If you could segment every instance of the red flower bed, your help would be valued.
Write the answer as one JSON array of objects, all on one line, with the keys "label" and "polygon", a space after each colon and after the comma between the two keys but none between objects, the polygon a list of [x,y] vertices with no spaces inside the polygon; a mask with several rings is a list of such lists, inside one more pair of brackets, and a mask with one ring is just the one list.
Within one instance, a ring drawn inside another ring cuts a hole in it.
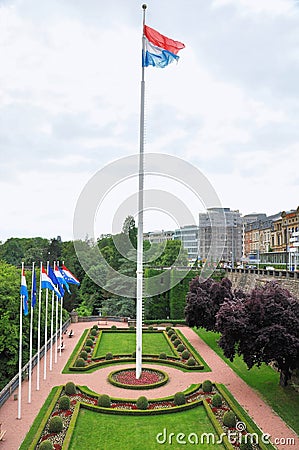
[{"label": "red flower bed", "polygon": [[139,379],[136,379],[136,373],[134,369],[125,370],[114,373],[113,378],[116,382],[127,385],[147,385],[154,384],[160,381],[164,378],[163,374],[157,371],[150,369],[144,369]]}]

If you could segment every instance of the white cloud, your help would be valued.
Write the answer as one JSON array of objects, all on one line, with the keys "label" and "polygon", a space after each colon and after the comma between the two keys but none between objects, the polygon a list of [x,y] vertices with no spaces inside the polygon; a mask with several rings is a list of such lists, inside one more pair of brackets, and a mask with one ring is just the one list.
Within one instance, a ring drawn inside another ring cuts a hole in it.
[{"label": "white cloud", "polygon": [[288,15],[293,11],[294,7],[294,3],[290,0],[213,0],[212,7],[217,8],[222,7],[233,6],[237,9],[239,13],[244,14],[268,14],[272,16],[285,14]]}]

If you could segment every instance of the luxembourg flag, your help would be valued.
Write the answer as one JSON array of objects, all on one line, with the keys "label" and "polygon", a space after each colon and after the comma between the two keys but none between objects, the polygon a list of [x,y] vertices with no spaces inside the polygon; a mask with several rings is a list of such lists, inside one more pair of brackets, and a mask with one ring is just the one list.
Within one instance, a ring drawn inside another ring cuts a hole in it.
[{"label": "luxembourg flag", "polygon": [[65,265],[62,265],[61,272],[64,278],[67,282],[67,283],[71,284],[80,285],[80,284],[79,280],[75,277]]},{"label": "luxembourg flag", "polygon": [[145,25],[144,26],[144,45],[142,59],[142,66],[147,68],[150,64],[155,67],[163,68],[175,60],[178,61],[179,57],[177,53],[186,46],[182,43],[166,37],[161,34],[157,31]]},{"label": "luxembourg flag", "polygon": [[42,267],[41,280],[41,285],[42,289],[49,289],[53,291],[54,291],[58,298],[61,298],[61,295],[59,291],[54,284],[51,279],[48,275],[44,267]]},{"label": "luxembourg flag", "polygon": [[28,315],[28,292],[26,280],[24,267],[22,265],[21,281],[20,294],[23,301],[23,311],[25,316]]}]

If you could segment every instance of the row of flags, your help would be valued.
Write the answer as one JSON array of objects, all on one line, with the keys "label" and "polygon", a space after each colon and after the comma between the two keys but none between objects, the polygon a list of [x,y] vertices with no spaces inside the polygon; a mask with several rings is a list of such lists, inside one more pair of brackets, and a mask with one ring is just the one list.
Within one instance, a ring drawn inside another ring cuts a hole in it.
[{"label": "row of flags", "polygon": [[[54,269],[49,266],[47,271],[41,264],[41,289],[48,289],[54,292],[59,299],[63,298],[66,289],[68,293],[70,293],[69,284],[80,285],[79,281],[64,264],[60,267],[54,264]],[[29,296],[28,292],[24,267],[22,268],[21,281],[20,294],[23,300],[23,311],[25,316],[28,315],[28,300]],[[33,268],[32,280],[31,299],[31,305],[33,309],[36,304],[37,290],[37,286],[35,268]]]}]

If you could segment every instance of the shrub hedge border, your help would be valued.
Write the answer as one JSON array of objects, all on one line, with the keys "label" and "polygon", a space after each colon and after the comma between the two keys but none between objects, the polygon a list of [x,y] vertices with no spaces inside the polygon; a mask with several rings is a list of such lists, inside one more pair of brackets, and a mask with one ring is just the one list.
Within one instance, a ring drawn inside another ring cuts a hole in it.
[{"label": "shrub hedge border", "polygon": [[[118,360],[106,360],[104,355],[101,360],[93,356],[96,352],[102,337],[102,332],[109,333],[135,333],[135,330],[119,329],[114,330],[108,329],[104,329],[98,330],[97,342],[92,353],[91,358],[94,362],[84,367],[77,367],[74,365],[81,352],[88,337],[90,329],[86,329],[83,334],[63,370],[63,373],[80,372],[87,372],[92,371],[103,366],[124,363],[131,363],[136,360],[129,354],[120,354],[114,355],[121,358]],[[204,362],[191,344],[186,342],[186,338],[182,337],[180,330],[174,330],[178,335],[179,338],[183,340],[190,353],[194,357],[198,364],[194,366],[189,366],[185,363],[179,361],[180,356],[171,341],[166,331],[164,330],[144,330],[145,333],[162,333],[173,350],[174,356],[171,358],[178,359],[178,361],[174,361],[169,359],[163,360],[159,360],[159,355],[143,354],[142,361],[146,363],[151,363],[160,364],[166,366],[171,366],[180,368],[187,371],[198,371],[205,370],[210,371],[210,368]],[[82,346],[78,346],[80,342]]]},{"label": "shrub hedge border", "polygon": [[[153,389],[164,385],[169,381],[169,377],[167,373],[159,369],[152,369],[150,370],[156,371],[162,374],[164,377],[163,379],[155,383],[144,385],[130,385],[124,384],[113,379],[114,375],[119,372],[130,371],[133,369],[131,368],[126,368],[128,369],[124,369],[116,370],[110,373],[107,378],[108,382],[115,386],[126,389],[135,390]],[[144,368],[147,369],[151,369],[149,368]]]}]

